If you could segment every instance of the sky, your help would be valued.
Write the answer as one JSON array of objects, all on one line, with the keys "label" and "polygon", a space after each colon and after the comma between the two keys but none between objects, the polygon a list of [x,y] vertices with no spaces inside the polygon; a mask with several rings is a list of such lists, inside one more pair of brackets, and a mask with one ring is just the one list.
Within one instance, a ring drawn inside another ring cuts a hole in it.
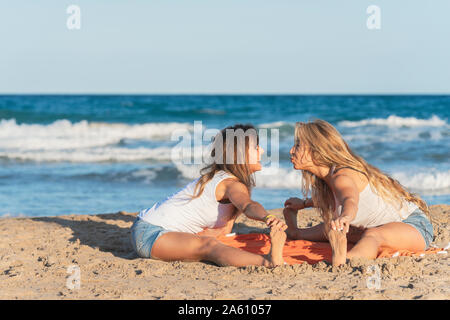
[{"label": "sky", "polygon": [[[82,0],[16,0],[12,1],[0,0],[0,94],[42,93],[157,94],[416,94],[450,94],[450,0],[425,1],[421,0],[326,0],[303,1],[271,0],[174,0],[148,1]],[[71,4],[80,7],[80,29],[69,30],[66,23],[70,15],[66,11]],[[380,29],[368,29],[366,23],[370,15],[366,11],[371,4],[380,7]]]}]

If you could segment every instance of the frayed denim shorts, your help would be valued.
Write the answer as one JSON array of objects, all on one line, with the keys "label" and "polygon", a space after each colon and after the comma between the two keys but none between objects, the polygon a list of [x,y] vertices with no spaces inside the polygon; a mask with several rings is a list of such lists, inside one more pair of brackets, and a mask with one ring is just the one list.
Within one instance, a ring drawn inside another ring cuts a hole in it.
[{"label": "frayed denim shorts", "polygon": [[155,242],[160,236],[169,231],[159,226],[154,225],[149,223],[138,217],[137,218],[131,228],[131,243],[135,251],[140,257],[145,258],[149,258],[158,259],[151,256],[151,251],[153,246]]},{"label": "frayed denim shorts", "polygon": [[404,220],[401,222],[406,223],[416,228],[422,235],[426,243],[426,247],[425,250],[429,248],[430,245],[434,239],[434,232],[432,224],[428,218],[420,209],[417,209],[412,213]]}]

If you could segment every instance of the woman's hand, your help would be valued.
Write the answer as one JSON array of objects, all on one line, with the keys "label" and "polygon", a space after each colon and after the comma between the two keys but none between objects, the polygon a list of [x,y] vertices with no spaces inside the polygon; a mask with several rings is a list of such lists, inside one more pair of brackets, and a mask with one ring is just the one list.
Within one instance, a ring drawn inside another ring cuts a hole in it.
[{"label": "woman's hand", "polygon": [[277,218],[273,215],[268,215],[266,219],[265,220],[266,225],[270,227],[270,228],[277,227],[283,230],[283,231],[287,229],[287,225],[281,220]]},{"label": "woman's hand", "polygon": [[337,231],[343,231],[344,233],[348,233],[350,225],[350,221],[351,221],[350,217],[346,216],[341,216],[331,221],[331,229]]},{"label": "woman's hand", "polygon": [[284,204],[284,207],[290,209],[296,210],[297,211],[305,208],[305,200],[294,197],[287,199]]}]

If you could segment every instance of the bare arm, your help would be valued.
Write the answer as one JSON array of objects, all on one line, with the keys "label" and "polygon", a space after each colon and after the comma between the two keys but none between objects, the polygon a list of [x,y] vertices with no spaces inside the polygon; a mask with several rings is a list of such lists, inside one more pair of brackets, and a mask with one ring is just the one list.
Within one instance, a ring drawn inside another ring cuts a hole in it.
[{"label": "bare arm", "polygon": [[339,229],[344,229],[347,233],[349,228],[349,223],[355,219],[358,209],[359,196],[359,192],[354,180],[350,177],[341,173],[340,175],[336,176],[332,181],[336,197],[338,201],[342,206],[341,213],[340,217],[336,217],[332,222],[332,227]]},{"label": "bare arm", "polygon": [[233,181],[227,184],[224,196],[229,199],[234,206],[240,211],[241,211],[248,217],[252,219],[257,220],[264,221],[264,219],[268,214],[267,212],[261,204],[255,201],[251,200],[250,195],[245,185],[237,181]]},{"label": "bare arm", "polygon": [[292,209],[296,211],[301,210],[305,208],[311,207],[315,207],[311,198],[302,199],[295,197],[291,197],[285,201],[284,206],[286,208]]}]

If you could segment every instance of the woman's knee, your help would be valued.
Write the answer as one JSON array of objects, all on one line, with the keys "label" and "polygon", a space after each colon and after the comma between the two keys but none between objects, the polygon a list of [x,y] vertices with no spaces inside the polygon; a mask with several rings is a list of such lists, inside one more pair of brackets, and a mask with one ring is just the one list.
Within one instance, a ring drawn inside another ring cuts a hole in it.
[{"label": "woman's knee", "polygon": [[181,260],[192,261],[196,261],[204,259],[214,248],[220,242],[212,237],[192,235],[191,234],[187,236],[183,234],[172,233],[171,236],[166,237],[166,235],[161,236],[155,243],[152,250],[152,257],[167,261]]},{"label": "woman's knee", "polygon": [[361,240],[363,238],[370,238],[375,241],[377,242],[378,246],[381,246],[385,243],[384,238],[381,232],[375,228],[367,228],[362,234]]},{"label": "woman's knee", "polygon": [[201,257],[208,257],[217,247],[220,243],[216,238],[210,237],[202,237],[198,248],[198,251]]}]

